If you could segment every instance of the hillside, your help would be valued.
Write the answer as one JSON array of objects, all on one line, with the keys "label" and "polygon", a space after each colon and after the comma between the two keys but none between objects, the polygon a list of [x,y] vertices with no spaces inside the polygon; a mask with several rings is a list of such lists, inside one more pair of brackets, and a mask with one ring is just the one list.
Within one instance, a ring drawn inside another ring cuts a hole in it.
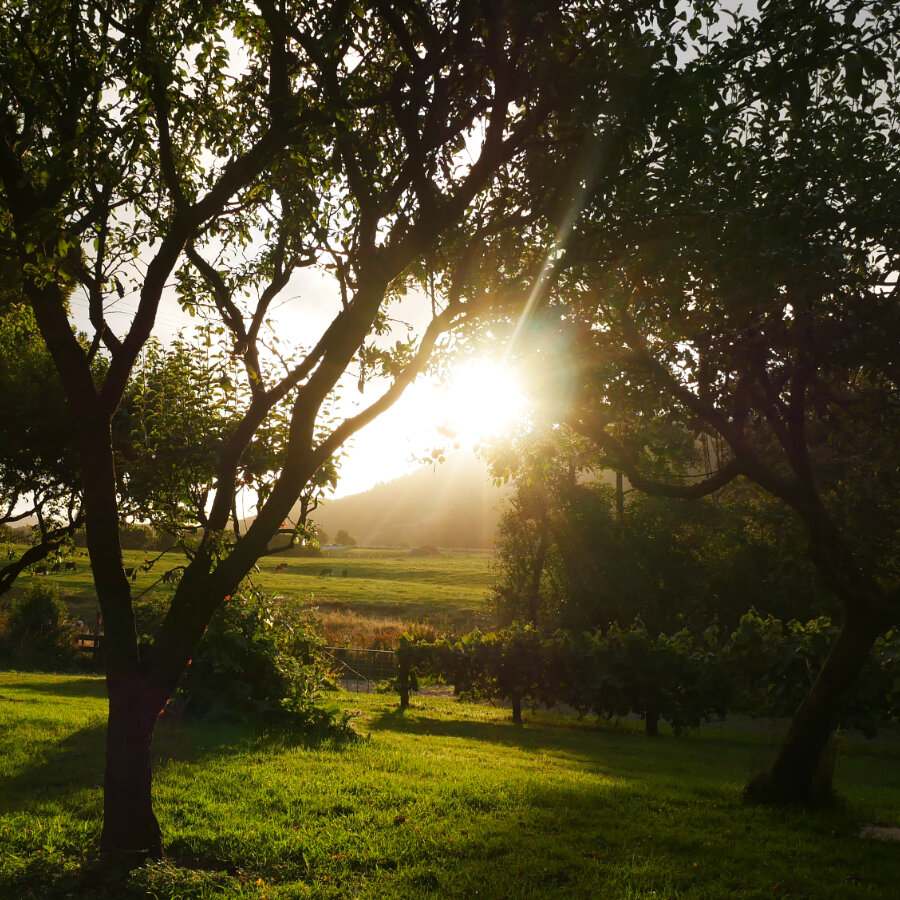
[{"label": "hillside", "polygon": [[495,487],[488,477],[486,465],[471,454],[460,454],[435,467],[425,467],[407,476],[377,486],[366,492],[326,502],[310,516],[333,537],[339,529],[344,529],[363,546],[426,546],[479,548],[492,546],[504,499],[511,490],[507,487]]}]

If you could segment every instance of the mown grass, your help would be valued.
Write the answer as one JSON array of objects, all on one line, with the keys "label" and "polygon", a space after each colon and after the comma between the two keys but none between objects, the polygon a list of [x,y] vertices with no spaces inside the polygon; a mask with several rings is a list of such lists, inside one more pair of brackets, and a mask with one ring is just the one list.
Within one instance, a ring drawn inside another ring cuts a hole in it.
[{"label": "mown grass", "polygon": [[900,745],[846,740],[837,777],[846,805],[826,812],[772,811],[742,806],[738,792],[748,773],[771,759],[774,737],[748,730],[708,728],[684,738],[649,739],[630,726],[600,728],[559,715],[539,714],[517,729],[503,710],[422,697],[401,717],[394,696],[339,696],[341,706],[358,710],[357,729],[370,737],[350,747],[311,746],[285,734],[161,721],[156,742],[155,802],[166,836],[169,859],[116,881],[94,867],[101,801],[104,702],[100,679],[1,674],[0,696],[0,897],[409,897],[755,898],[787,895],[808,898],[894,898],[900,878],[898,845],[859,838],[860,822],[900,823]]},{"label": "mown grass", "polygon": [[[439,557],[415,557],[405,551],[355,550],[327,551],[323,558],[271,556],[260,559],[260,572],[252,574],[252,580],[269,593],[311,598],[310,603],[324,611],[349,611],[373,619],[393,618],[408,622],[421,622],[464,630],[490,623],[489,587],[495,579],[492,553],[475,551],[442,551]],[[6,602],[23,590],[32,578],[55,581],[74,618],[84,619],[90,626],[96,625],[99,609],[87,558],[83,551],[72,557],[79,570],[43,576],[21,575]],[[170,598],[175,587],[158,582],[164,572],[186,561],[178,554],[166,554],[149,572],[139,571],[133,586],[133,596],[146,605],[160,605]],[[157,554],[140,551],[124,551],[125,567],[137,567]],[[275,573],[275,567],[281,563],[287,564],[287,572]],[[324,569],[331,569],[331,576],[320,576]],[[375,621],[370,630],[375,634],[379,626]]]},{"label": "mown grass", "polygon": [[[386,616],[390,615],[436,623],[454,619],[472,619],[471,625],[484,620],[488,609],[488,590],[495,577],[492,567],[493,555],[472,551],[444,551],[440,557],[413,557],[403,553],[377,555],[363,550],[329,554],[322,559],[265,557],[260,562],[261,571],[256,578],[267,591],[302,596],[312,595],[321,608],[344,606],[358,613]],[[287,564],[287,573],[275,575],[274,568],[279,562]],[[332,576],[319,577],[323,569],[331,569]]]}]

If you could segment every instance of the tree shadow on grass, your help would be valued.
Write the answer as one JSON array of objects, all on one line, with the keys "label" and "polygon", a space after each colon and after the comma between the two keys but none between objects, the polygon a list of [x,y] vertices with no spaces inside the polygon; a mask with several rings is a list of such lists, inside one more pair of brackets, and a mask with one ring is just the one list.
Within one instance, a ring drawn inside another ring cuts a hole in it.
[{"label": "tree shadow on grass", "polygon": [[[106,720],[76,730],[59,740],[49,738],[27,767],[6,778],[0,777],[0,814],[22,812],[32,807],[36,796],[51,798],[64,807],[75,793],[102,788],[105,754]],[[180,762],[202,763],[207,758],[244,754],[250,745],[259,752],[291,746],[314,748],[336,745],[325,736],[305,733],[296,728],[274,727],[263,731],[252,726],[223,723],[212,724],[164,718],[157,726],[154,737],[154,774],[162,773],[168,764]],[[56,721],[30,718],[29,723],[51,729],[58,725]]]},{"label": "tree shadow on grass", "polygon": [[105,722],[95,722],[89,726],[76,730],[55,743],[47,743],[27,767],[6,778],[0,778],[0,814],[20,812],[34,806],[35,797],[52,797],[64,806],[71,794],[87,789],[99,788],[102,783],[103,757],[105,742]]},{"label": "tree shadow on grass", "polygon": [[585,736],[596,736],[597,741],[643,741],[644,737],[641,733],[630,730],[617,731],[593,727],[588,724],[553,724],[542,722],[534,726],[526,722],[523,726],[515,725],[510,721],[491,722],[462,719],[437,719],[432,716],[417,716],[414,711],[401,712],[398,708],[383,713],[368,724],[372,731],[394,731],[406,734],[418,734],[424,736],[455,737],[468,740],[476,740],[516,747],[530,752],[541,752],[551,749],[574,751],[580,749],[579,755],[584,755]]},{"label": "tree shadow on grass", "polygon": [[[18,689],[25,691],[64,697],[79,697],[105,699],[107,695],[105,680],[101,678],[89,676],[60,676],[53,679],[45,678],[39,681],[31,681]],[[17,690],[17,686],[12,685],[11,690]]]},{"label": "tree shadow on grass", "polygon": [[[70,847],[62,833],[55,838],[60,844],[56,857],[42,849],[35,836],[25,849],[19,846],[20,863],[15,872],[6,869],[0,858],[0,898],[33,896],[48,897],[144,897],[149,895],[132,881],[130,873],[111,871],[99,864],[98,845],[101,818],[106,721],[96,721],[61,738],[50,738],[24,768],[0,780],[0,816],[7,816],[21,828],[21,814],[32,820],[51,822],[58,815],[97,825],[92,839]],[[264,732],[249,725],[198,723],[173,718],[160,721],[154,739],[154,778],[160,777],[169,765],[186,762],[199,767],[232,755],[276,753],[286,746],[337,746],[320,735],[306,735],[297,728],[271,727]],[[176,840],[166,847],[171,862],[181,869],[186,888],[208,880],[210,885],[236,872],[221,854],[212,851],[198,856],[196,849]],[[59,723],[53,720],[31,720],[51,735]],[[79,865],[74,872],[71,868],[74,859]],[[0,837],[0,855],[4,842]]]},{"label": "tree shadow on grass", "polygon": [[671,735],[648,736],[641,730],[580,722],[529,722],[526,715],[525,726],[516,726],[510,721],[487,721],[458,718],[437,718],[432,715],[417,715],[415,709],[402,713],[397,708],[384,712],[368,724],[373,733],[390,731],[424,737],[456,738],[514,748],[536,756],[549,754],[568,758],[589,772],[639,780],[649,785],[703,767],[733,782],[735,795],[754,768],[762,768],[769,762],[772,749],[762,744],[747,746],[740,740],[730,742],[706,739],[702,732],[676,738]]},{"label": "tree shadow on grass", "polygon": [[[350,830],[334,830],[332,842],[317,849],[275,841],[263,854],[236,846],[224,823],[211,841],[190,834],[167,844],[171,862],[127,875],[111,873],[94,866],[95,846],[67,851],[69,864],[79,852],[84,863],[77,872],[64,873],[62,864],[33,855],[0,883],[0,896],[65,897],[234,896],[259,877],[298,885],[298,895],[315,891],[320,879],[346,887],[345,896],[383,890],[385,895],[427,897],[470,896],[494,885],[493,897],[630,896],[687,894],[696,877],[695,861],[702,867],[706,896],[761,896],[774,880],[792,887],[796,895],[809,897],[795,868],[798,834],[826,848],[816,852],[815,865],[830,866],[840,882],[848,871],[878,873],[864,876],[871,896],[891,896],[884,887],[900,878],[900,862],[887,859],[891,848],[867,847],[862,862],[833,863],[841,834],[850,835],[851,819],[836,812],[821,823],[791,814],[756,849],[743,847],[745,830],[770,827],[759,810],[743,810],[734,799],[722,801],[722,777],[709,769],[706,759],[694,761],[700,793],[660,758],[660,747],[679,757],[678,767],[690,760],[700,743],[648,740],[637,734],[564,727],[519,728],[511,724],[407,715],[385,711],[372,730],[510,744],[534,753],[554,751],[595,762],[614,760],[609,779],[583,778],[576,789],[562,782],[508,783],[508,795],[476,782],[467,791],[463,810],[452,812],[445,829],[422,820],[424,841],[418,830],[420,812],[413,799],[403,800],[371,842],[358,842]],[[70,776],[97,790],[81,815],[96,819],[99,809],[104,729],[99,723],[66,736],[43,764],[0,784],[0,812],[13,787],[16,798],[29,800],[32,811],[47,799],[60,803],[60,783]],[[277,751],[287,738],[275,728],[267,734],[223,724],[214,726],[162,720],[155,746],[172,760],[204,765],[213,757],[247,753],[248,744],[261,753]],[[721,859],[733,853],[738,861],[717,874]],[[663,769],[658,782],[650,778],[652,768]],[[351,815],[342,808],[334,816]]]}]

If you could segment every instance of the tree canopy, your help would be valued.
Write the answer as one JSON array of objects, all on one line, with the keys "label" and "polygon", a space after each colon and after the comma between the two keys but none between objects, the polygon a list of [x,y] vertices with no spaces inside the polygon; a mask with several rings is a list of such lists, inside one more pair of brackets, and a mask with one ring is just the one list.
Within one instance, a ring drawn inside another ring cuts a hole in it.
[{"label": "tree canopy", "polygon": [[[66,395],[82,484],[87,543],[106,630],[107,683],[110,697],[103,847],[109,853],[160,854],[162,841],[150,801],[150,742],[155,721],[216,609],[231,594],[346,439],[395,401],[425,364],[442,334],[468,319],[485,299],[466,277],[495,235],[517,233],[542,215],[519,189],[526,153],[549,137],[564,141],[570,111],[608,105],[610,122],[627,106],[631,60],[670,40],[656,24],[658,4],[431,2],[392,4],[113,2],[4,3],[0,17],[0,216],[2,254],[13,261]],[[208,495],[170,494],[169,510],[191,508],[201,530],[165,620],[146,652],[138,647],[130,589],[119,546],[123,478],[172,478],[146,460],[128,476],[112,440],[113,423],[154,329],[161,305],[173,293],[184,309],[214,322],[235,364],[227,416],[210,421]],[[329,273],[335,286],[334,313],[320,333],[299,325],[288,352],[278,346],[288,336],[271,320],[276,307],[298,291],[297,274],[312,266]],[[389,307],[408,295],[421,299],[428,324],[413,338],[392,334]],[[252,476],[261,501],[251,526],[226,541],[239,492]],[[376,398],[334,420],[332,403],[349,381],[377,387]],[[91,329],[82,343],[73,324],[68,297],[86,309]],[[256,462],[274,421],[282,438],[265,462]]]},{"label": "tree canopy", "polygon": [[[677,72],[659,73],[648,105],[647,133],[629,179],[596,180],[553,268],[551,312],[532,321],[544,340],[541,369],[567,406],[555,414],[592,441],[607,463],[644,491],[681,498],[701,497],[742,476],[791,507],[806,528],[810,557],[822,582],[846,608],[844,627],[818,681],[800,710],[771,777],[755,786],[768,798],[809,800],[813,774],[834,723],[843,693],[857,675],[876,636],[900,619],[900,582],[897,577],[898,471],[898,285],[897,202],[900,197],[897,9],[889,4],[825,3],[760,4],[759,16],[726,18],[697,41]],[[563,324],[552,341],[554,314]]]}]

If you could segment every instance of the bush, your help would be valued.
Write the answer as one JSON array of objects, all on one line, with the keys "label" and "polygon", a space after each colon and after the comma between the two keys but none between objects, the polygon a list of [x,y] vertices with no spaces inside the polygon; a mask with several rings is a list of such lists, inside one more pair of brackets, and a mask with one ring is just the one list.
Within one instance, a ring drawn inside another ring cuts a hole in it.
[{"label": "bush", "polygon": [[[685,628],[672,635],[652,635],[639,618],[626,629],[616,625],[593,633],[562,631],[544,639],[533,628],[514,625],[490,635],[475,631],[461,639],[422,640],[407,634],[400,637],[397,648],[399,671],[397,686],[404,709],[420,677],[437,677],[454,685],[457,694],[511,702],[514,720],[520,721],[523,703],[551,707],[560,703],[586,714],[608,717],[638,714],[644,717],[648,733],[656,734],[658,721],[667,719],[676,735],[714,717],[723,718],[729,710],[761,715],[789,715],[794,711],[814,681],[833,642],[838,627],[824,616],[804,623],[762,616],[750,609],[732,634],[722,633],[716,621],[697,633]],[[900,719],[900,630],[894,628],[880,637],[842,713],[842,723],[873,734],[878,720]]]},{"label": "bush", "polygon": [[45,669],[71,669],[76,665],[78,658],[74,643],[75,627],[68,619],[68,611],[54,583],[41,580],[30,583],[22,595],[14,601],[6,620],[4,641],[9,656],[18,664]]},{"label": "bush", "polygon": [[330,674],[322,650],[324,642],[316,631],[312,615],[299,602],[285,598],[274,599],[258,591],[245,590],[229,599],[213,619],[190,664],[174,701],[175,710],[197,718],[239,721],[280,719],[307,728],[313,728],[328,737],[346,739],[355,736],[347,721],[336,709],[322,707],[317,702]]}]

